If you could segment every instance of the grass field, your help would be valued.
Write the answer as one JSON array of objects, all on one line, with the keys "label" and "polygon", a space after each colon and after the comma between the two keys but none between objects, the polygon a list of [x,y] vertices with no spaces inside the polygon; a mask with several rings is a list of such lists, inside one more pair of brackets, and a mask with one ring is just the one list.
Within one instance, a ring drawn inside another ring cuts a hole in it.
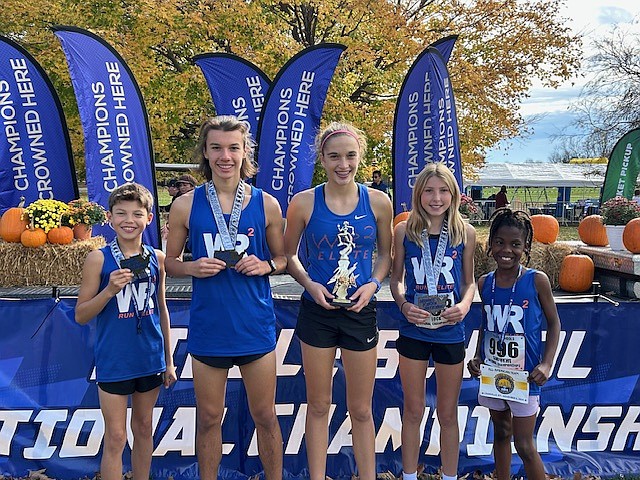
[{"label": "grass field", "polygon": [[[560,241],[575,241],[580,240],[577,229],[577,226],[562,226],[561,224],[558,239]],[[484,223],[480,225],[474,225],[477,233],[478,238],[484,238],[488,237],[489,231],[489,227],[487,223]]]},{"label": "grass field", "polygon": [[[522,187],[518,188],[507,188],[507,197],[512,202],[515,200],[525,203],[552,203],[557,201],[557,188],[553,187]],[[570,202],[575,202],[579,200],[590,199],[598,199],[600,195],[600,189],[597,187],[575,187],[571,189]],[[482,192],[484,199],[499,191],[499,187],[485,187]]]}]

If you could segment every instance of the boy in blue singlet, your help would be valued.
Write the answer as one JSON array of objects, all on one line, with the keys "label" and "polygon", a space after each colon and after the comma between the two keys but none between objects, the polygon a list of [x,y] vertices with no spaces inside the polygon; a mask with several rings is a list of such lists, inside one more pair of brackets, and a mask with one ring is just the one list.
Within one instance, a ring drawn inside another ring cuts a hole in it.
[{"label": "boy in blue singlet", "polygon": [[97,316],[95,347],[96,372],[100,405],[105,424],[104,444],[100,470],[102,480],[120,480],[122,476],[122,455],[127,439],[126,418],[129,395],[132,403],[131,428],[135,438],[131,456],[134,478],[148,479],[153,449],[152,426],[152,414],[161,383],[167,388],[177,380],[171,352],[169,315],[165,299],[165,285],[164,254],[142,243],[143,232],[152,219],[153,197],[145,187],[134,183],[127,183],[115,189],[110,195],[108,217],[117,237],[107,246],[89,253],[84,264],[81,284],[75,311],[76,323],[85,324]]},{"label": "boy in blue singlet", "polygon": [[[208,182],[179,197],[171,207],[167,245],[167,272],[176,277],[192,276],[193,288],[187,349],[192,358],[197,421],[196,448],[200,480],[213,480],[217,479],[222,453],[222,420],[224,416],[226,383],[229,369],[238,365],[245,386],[250,414],[255,424],[259,455],[266,480],[278,480],[282,478],[283,449],[281,432],[275,408],[276,384],[276,321],[269,276],[284,271],[286,264],[283,247],[283,221],[280,207],[276,198],[244,181],[257,173],[252,158],[253,142],[246,123],[233,116],[216,116],[202,123],[194,157]],[[193,259],[187,261],[181,256],[188,236]]]},{"label": "boy in blue singlet", "polygon": [[[511,439],[513,435],[516,450],[523,462],[527,478],[531,480],[542,480],[546,478],[542,461],[534,443],[533,436],[540,400],[540,387],[550,378],[552,362],[559,342],[560,323],[549,280],[545,273],[524,267],[520,263],[524,252],[528,264],[533,232],[529,216],[524,212],[503,208],[495,212],[491,219],[488,252],[497,262],[497,270],[480,277],[478,285],[482,300],[482,321],[475,357],[468,362],[468,369],[473,376],[482,378],[478,402],[489,409],[494,428],[494,454],[497,478],[503,480],[511,478]],[[541,335],[544,320],[547,325],[546,343],[543,349]]]}]

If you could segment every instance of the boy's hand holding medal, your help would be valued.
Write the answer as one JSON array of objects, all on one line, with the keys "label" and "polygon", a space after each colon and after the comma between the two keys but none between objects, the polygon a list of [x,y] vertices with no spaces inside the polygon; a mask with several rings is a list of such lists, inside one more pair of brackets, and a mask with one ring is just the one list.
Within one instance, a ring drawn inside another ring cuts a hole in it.
[{"label": "boy's hand holding medal", "polygon": [[120,261],[120,267],[124,269],[129,269],[137,279],[147,278],[147,270],[150,260],[150,255],[146,252],[143,254],[138,254]]}]

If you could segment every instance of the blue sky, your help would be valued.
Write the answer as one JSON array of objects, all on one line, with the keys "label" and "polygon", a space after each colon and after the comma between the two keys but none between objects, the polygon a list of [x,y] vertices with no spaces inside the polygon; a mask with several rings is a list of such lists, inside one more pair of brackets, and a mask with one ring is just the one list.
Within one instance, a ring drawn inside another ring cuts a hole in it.
[{"label": "blue sky", "polygon": [[[521,106],[521,111],[527,127],[533,133],[502,142],[498,147],[487,152],[486,161],[492,163],[506,162],[523,163],[528,161],[547,162],[555,147],[553,140],[554,136],[575,132],[571,126],[574,115],[569,109],[570,104],[577,99],[584,84],[590,73],[583,70],[578,76],[569,80],[556,89],[545,88],[536,83],[530,91],[530,97],[525,100]],[[568,24],[574,32],[583,35],[583,47],[586,57],[591,54],[591,40],[604,36],[614,25],[623,23],[632,24],[637,31],[640,23],[640,3],[635,0],[566,0],[562,16],[568,19]]]}]

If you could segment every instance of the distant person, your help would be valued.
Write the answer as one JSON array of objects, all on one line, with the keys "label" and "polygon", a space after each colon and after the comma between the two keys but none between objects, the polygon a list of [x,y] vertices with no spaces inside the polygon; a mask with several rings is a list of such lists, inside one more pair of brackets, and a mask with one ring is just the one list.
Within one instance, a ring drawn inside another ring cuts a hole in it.
[{"label": "distant person", "polygon": [[495,208],[497,209],[502,208],[507,206],[509,202],[508,203],[507,193],[507,189],[505,185],[503,185],[500,190],[496,195],[495,200]]},{"label": "distant person", "polygon": [[388,185],[382,181],[382,175],[380,170],[374,170],[373,175],[373,180],[370,186],[372,188],[383,192],[388,195]]},{"label": "distant person", "polygon": [[635,189],[634,193],[633,200],[639,204],[640,204],[640,189]]},{"label": "distant person", "polygon": [[159,207],[160,212],[169,212],[172,204],[175,199],[179,194],[179,189],[177,185],[177,179],[173,178],[167,182],[166,186],[169,196],[170,194],[171,200],[168,205],[164,205]]},{"label": "distant person", "polygon": [[188,174],[184,174],[177,178],[176,186],[178,187],[179,193],[175,198],[189,192],[194,190],[197,185],[197,181],[192,175]]}]

